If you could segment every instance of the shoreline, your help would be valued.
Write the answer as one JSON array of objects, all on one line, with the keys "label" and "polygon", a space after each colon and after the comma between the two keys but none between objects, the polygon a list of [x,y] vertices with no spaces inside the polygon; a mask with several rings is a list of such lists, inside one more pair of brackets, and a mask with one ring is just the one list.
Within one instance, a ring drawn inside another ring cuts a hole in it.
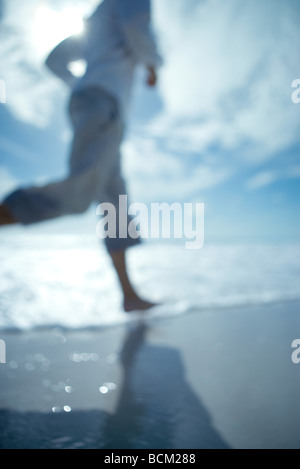
[{"label": "shoreline", "polygon": [[[134,312],[126,313],[120,310],[118,319],[113,322],[85,325],[87,326],[70,326],[57,323],[34,326],[26,328],[16,327],[7,327],[0,328],[0,339],[4,336],[12,334],[25,334],[45,332],[50,332],[57,330],[64,332],[100,332],[117,328],[125,328],[129,326],[133,326],[141,322],[147,323],[156,322],[198,314],[221,314],[225,312],[231,313],[232,311],[250,309],[261,309],[289,305],[300,305],[300,298],[290,298],[284,299],[273,300],[263,303],[258,301],[251,303],[243,303],[231,305],[213,305],[209,306],[205,305],[195,304],[188,305],[185,300],[172,303],[166,303],[148,312]],[[175,311],[170,312],[174,307]]]}]

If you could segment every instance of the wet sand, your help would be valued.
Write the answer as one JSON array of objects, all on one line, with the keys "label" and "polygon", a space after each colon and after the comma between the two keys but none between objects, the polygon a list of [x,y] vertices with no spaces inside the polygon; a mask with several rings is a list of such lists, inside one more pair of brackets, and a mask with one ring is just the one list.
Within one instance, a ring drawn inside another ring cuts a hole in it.
[{"label": "wet sand", "polygon": [[0,337],[6,341],[7,363],[0,366],[0,448],[67,449],[152,449],[245,448],[300,448],[300,366],[292,363],[292,341],[300,337],[299,302],[264,306],[250,306],[208,311],[195,310],[183,316],[161,319],[156,318],[112,328],[83,330],[43,329],[25,332],[1,332]]}]

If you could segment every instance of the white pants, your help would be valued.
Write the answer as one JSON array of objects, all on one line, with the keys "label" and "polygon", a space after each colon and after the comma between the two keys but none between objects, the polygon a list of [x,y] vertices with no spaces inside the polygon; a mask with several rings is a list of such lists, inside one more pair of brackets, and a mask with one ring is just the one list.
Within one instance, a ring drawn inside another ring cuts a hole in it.
[{"label": "white pants", "polygon": [[[107,202],[113,203],[118,213],[119,195],[126,194],[126,187],[121,174],[120,147],[124,131],[124,124],[120,115],[117,101],[100,89],[94,88],[75,93],[71,98],[69,108],[70,116],[74,130],[74,135],[69,163],[69,174],[65,179],[39,187],[32,187],[15,191],[5,199],[4,204],[10,211],[18,222],[26,225],[56,218],[64,215],[79,214],[85,212],[92,202],[100,203]],[[124,249],[140,242],[129,237],[118,239],[107,238],[106,243],[108,250]]]}]

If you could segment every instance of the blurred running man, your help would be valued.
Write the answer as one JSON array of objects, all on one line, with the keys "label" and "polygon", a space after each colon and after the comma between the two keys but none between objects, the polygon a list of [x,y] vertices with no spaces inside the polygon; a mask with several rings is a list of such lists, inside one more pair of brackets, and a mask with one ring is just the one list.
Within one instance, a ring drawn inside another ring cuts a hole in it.
[{"label": "blurred running man", "polygon": [[[65,179],[40,187],[20,188],[8,196],[0,206],[0,225],[5,226],[17,223],[28,225],[70,214],[80,214],[86,211],[93,202],[99,203],[108,202],[114,204],[118,216],[119,202],[119,195],[127,195],[125,184],[121,173],[120,154],[120,145],[122,141],[135,70],[137,66],[142,64],[147,69],[147,82],[149,86],[155,86],[157,79],[157,68],[161,63],[151,28],[150,0],[104,0],[86,22],[84,35],[68,37],[52,51],[46,62],[51,71],[71,88],[71,97],[69,105],[69,112],[74,134],[69,163],[69,173]],[[124,308],[125,312],[150,309],[153,304],[140,298],[129,279],[127,272],[126,257],[126,249],[141,242],[139,238],[135,239],[131,236],[121,237],[117,228],[117,238],[107,237],[105,243],[119,278],[124,296]],[[83,77],[77,79],[71,72],[70,63],[81,59],[85,60],[87,67]],[[130,221],[128,217],[127,228]]]}]

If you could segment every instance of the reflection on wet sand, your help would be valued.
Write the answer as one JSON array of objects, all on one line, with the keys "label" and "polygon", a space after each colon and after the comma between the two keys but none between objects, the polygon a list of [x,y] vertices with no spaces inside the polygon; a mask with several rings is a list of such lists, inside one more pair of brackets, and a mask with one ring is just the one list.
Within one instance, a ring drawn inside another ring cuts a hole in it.
[{"label": "reflection on wet sand", "polygon": [[144,324],[140,324],[129,332],[124,342],[121,358],[124,374],[123,387],[115,414],[107,418],[104,430],[105,448],[133,448],[166,449],[193,448],[228,448],[226,443],[214,428],[208,412],[185,380],[184,368],[179,352],[175,349],[150,345],[146,341],[147,328]]},{"label": "reflection on wet sand", "polygon": [[125,335],[119,358],[123,374],[117,402],[113,414],[100,410],[74,410],[70,408],[70,412],[49,413],[35,412],[17,412],[13,410],[0,410],[0,448],[5,449],[26,448],[77,449],[177,449],[218,448],[229,448],[214,426],[208,411],[189,385],[185,377],[185,370],[178,350],[168,347],[150,344],[147,340],[147,326],[141,323],[130,328]]}]

